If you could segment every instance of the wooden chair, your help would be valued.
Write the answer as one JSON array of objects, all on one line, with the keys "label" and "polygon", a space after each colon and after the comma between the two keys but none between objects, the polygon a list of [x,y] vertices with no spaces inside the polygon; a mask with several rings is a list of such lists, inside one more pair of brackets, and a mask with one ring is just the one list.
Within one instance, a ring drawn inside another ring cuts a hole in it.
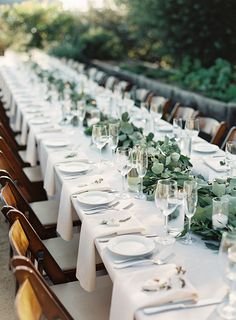
[{"label": "wooden chair", "polygon": [[20,320],[35,320],[41,317],[45,318],[49,320],[55,319],[68,320],[76,319],[85,320],[104,320],[109,319],[109,312],[111,300],[112,287],[110,279],[107,277],[98,277],[96,292],[88,293],[81,288],[78,281],[63,284],[55,285],[49,287],[48,285],[29,261],[27,263],[30,267],[26,265],[26,261],[19,256],[16,261],[13,257],[12,265],[14,266],[13,272],[20,287],[16,296],[15,305],[17,315]]},{"label": "wooden chair", "polygon": [[90,67],[91,68],[87,69],[87,72],[89,79],[94,80],[96,75],[99,70],[98,69],[94,67]]},{"label": "wooden chair", "polygon": [[19,167],[23,168],[24,167],[29,167],[30,165],[29,163],[25,163],[19,155],[18,152],[14,152],[12,148],[10,148],[8,144],[7,144],[5,139],[0,135],[0,150],[5,154],[7,158],[10,162],[15,161],[18,163]]},{"label": "wooden chair", "polygon": [[203,138],[209,142],[216,145],[220,146],[222,142],[222,140],[227,128],[227,125],[225,121],[220,122],[212,118],[206,117],[200,117],[196,118],[199,119],[200,132],[199,136]]},{"label": "wooden chair", "polygon": [[118,92],[119,92],[123,97],[125,93],[130,91],[132,87],[132,84],[126,81],[122,80],[119,81],[119,82],[115,84],[114,89],[114,90]]},{"label": "wooden chair", "polygon": [[155,110],[155,107],[160,106],[162,107],[162,118],[165,120],[167,120],[169,115],[170,115],[171,101],[170,99],[160,96],[153,95],[155,96],[151,96],[149,104],[149,110]]},{"label": "wooden chair", "polygon": [[63,283],[76,280],[75,275],[75,270],[77,261],[77,257],[79,240],[79,234],[75,234],[71,241],[65,241],[59,237],[45,240],[41,240],[37,233],[22,212],[18,210],[10,208],[5,208],[3,212],[10,225],[9,238],[14,255],[22,255],[30,258],[33,263],[37,262],[37,269],[41,274],[46,273],[46,275],[54,284],[59,283]]},{"label": "wooden chair", "polygon": [[170,116],[168,119],[169,122],[173,121],[174,118],[181,118],[185,121],[190,118],[195,118],[199,115],[199,111],[193,109],[193,108],[185,106],[183,106],[179,103],[176,103],[172,111],[171,112]]},{"label": "wooden chair", "polygon": [[24,151],[26,148],[26,146],[22,146],[17,143],[15,139],[15,136],[10,128],[6,126],[6,124],[2,122],[0,122],[0,134],[8,143],[10,148],[16,152],[19,151]]},{"label": "wooden chair", "polygon": [[110,89],[112,91],[113,91],[116,84],[118,84],[119,80],[119,79],[113,76],[109,76],[106,80],[105,84],[105,88]]},{"label": "wooden chair", "polygon": [[147,89],[141,88],[133,88],[131,91],[131,99],[133,99],[134,100],[136,105],[140,107],[142,102],[149,104],[149,101],[151,97],[151,91]]},{"label": "wooden chair", "polygon": [[221,146],[221,150],[222,148],[224,151],[227,142],[230,141],[236,141],[236,126],[235,126],[231,128],[228,133],[224,141]]},{"label": "wooden chair", "polygon": [[41,201],[37,202],[33,202],[29,204],[19,189],[13,181],[9,177],[5,176],[0,176],[1,192],[2,198],[6,205],[16,208],[25,214],[30,222],[33,226],[37,232],[41,239],[45,239],[57,236],[56,229],[57,219],[58,215],[59,207],[58,201],[54,200]]},{"label": "wooden chair", "polygon": [[103,86],[105,86],[106,78],[107,80],[107,75],[106,73],[102,71],[98,71],[95,76],[94,81],[98,83],[98,85]]},{"label": "wooden chair", "polygon": [[16,161],[13,156],[10,161],[8,159],[6,155],[0,149],[0,168],[8,172],[13,179],[23,188],[27,191],[27,198],[30,202],[35,201],[46,200],[47,198],[45,190],[43,188],[43,182],[39,180],[41,173],[40,168],[36,167],[29,167],[21,168]]}]

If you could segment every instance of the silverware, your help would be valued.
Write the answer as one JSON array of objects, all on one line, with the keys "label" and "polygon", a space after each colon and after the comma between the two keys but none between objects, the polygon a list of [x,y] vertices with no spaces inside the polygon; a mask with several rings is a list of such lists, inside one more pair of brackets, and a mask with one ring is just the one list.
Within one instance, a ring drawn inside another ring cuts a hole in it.
[{"label": "silverware", "polygon": [[173,310],[185,309],[201,307],[219,304],[223,301],[222,300],[216,299],[212,298],[214,299],[202,299],[195,303],[191,301],[182,303],[173,303],[165,305],[154,307],[150,307],[142,309],[143,313],[146,315],[150,315]]},{"label": "silverware", "polygon": [[[98,239],[98,242],[102,243],[106,243],[110,241],[110,240],[113,238],[111,237],[115,235],[120,236],[115,233],[113,234],[112,234],[108,237],[103,237]],[[137,234],[141,236],[148,237],[148,235],[144,235],[139,232],[135,233],[127,233],[130,234]],[[124,234],[119,235],[121,236]],[[135,257],[134,259],[136,259]]]},{"label": "silverware", "polygon": [[119,223],[125,222],[130,220],[132,217],[133,216],[129,216],[121,219],[116,219],[112,218],[110,219],[106,219],[102,220],[100,224],[107,225],[114,225],[112,224],[116,225],[118,223],[119,226]]},{"label": "silverware", "polygon": [[84,213],[90,214],[88,213],[93,213],[97,211],[99,211],[111,209],[120,210],[116,208],[115,207],[121,202],[117,201],[113,202],[115,201],[111,202],[110,204],[106,205],[96,206],[91,208],[83,209],[81,209],[85,212]]},{"label": "silverware", "polygon": [[115,269],[122,269],[135,266],[150,264],[154,264],[161,265],[165,264],[169,262],[171,258],[173,258],[175,255],[176,254],[172,253],[171,254],[162,259],[158,258],[150,259],[145,259],[132,261],[119,264],[115,266]]}]

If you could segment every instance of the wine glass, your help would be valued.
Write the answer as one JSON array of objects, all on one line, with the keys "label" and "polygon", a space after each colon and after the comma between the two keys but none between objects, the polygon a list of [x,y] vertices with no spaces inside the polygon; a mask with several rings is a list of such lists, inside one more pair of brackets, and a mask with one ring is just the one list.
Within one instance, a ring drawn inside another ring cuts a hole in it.
[{"label": "wine glass", "polygon": [[126,192],[125,183],[125,177],[129,172],[132,168],[133,164],[132,163],[132,149],[130,148],[126,148],[118,147],[116,150],[116,158],[115,156],[116,161],[116,165],[117,169],[120,173],[122,177],[122,191],[119,198],[126,199],[130,197],[128,193]]},{"label": "wine glass", "polygon": [[163,104],[161,103],[151,103],[150,108],[150,112],[152,116],[154,123],[155,127],[157,125],[159,121],[162,117],[163,113]]},{"label": "wine glass", "polygon": [[83,125],[83,121],[85,116],[86,110],[86,104],[85,100],[79,100],[77,103],[77,109],[79,121],[81,125],[82,127]]},{"label": "wine glass", "polygon": [[109,128],[108,126],[109,134],[109,144],[111,148],[112,154],[112,162],[114,166],[114,158],[115,150],[117,147],[119,139],[119,132],[120,124],[118,120],[117,122],[111,123],[109,123]]},{"label": "wine glass", "polygon": [[101,151],[102,149],[106,144],[109,140],[109,138],[106,125],[98,124],[97,125],[93,125],[92,134],[92,140],[93,142],[99,150],[100,151],[99,166],[98,164],[99,169],[101,169],[102,153]]},{"label": "wine glass", "polygon": [[181,140],[182,136],[183,120],[182,118],[174,118],[173,121],[173,131],[174,137],[178,143]]},{"label": "wine glass", "polygon": [[228,141],[226,144],[226,149],[225,147],[226,154],[225,152],[226,159],[226,163],[229,170],[229,173],[230,177],[235,177],[236,175],[236,141]]},{"label": "wine glass", "polygon": [[136,196],[136,198],[140,199],[144,199],[146,198],[143,192],[143,179],[147,172],[148,164],[148,155],[147,148],[141,147],[140,147],[137,152],[136,163],[136,167],[140,180],[140,191]]},{"label": "wine glass", "polygon": [[225,301],[218,306],[217,310],[220,315],[222,319],[226,319],[231,320],[236,319],[236,232],[225,232],[223,233],[219,251],[218,255],[220,270],[225,281],[229,286],[229,291],[225,300]]},{"label": "wine glass", "polygon": [[165,245],[169,245],[175,242],[175,238],[170,236],[168,233],[168,216],[176,209],[179,204],[179,200],[177,194],[177,182],[171,179],[162,179],[164,180],[159,180],[156,187],[155,196],[155,203],[157,207],[161,209],[161,213],[162,213],[165,219],[164,221],[165,235],[157,239],[158,242]]},{"label": "wine glass", "polygon": [[194,241],[191,236],[191,220],[195,213],[197,205],[198,199],[198,186],[197,181],[193,180],[189,180],[184,182],[184,189],[183,187],[184,193],[184,205],[185,215],[187,216],[188,220],[188,231],[183,241],[183,243],[189,245],[193,243]]}]

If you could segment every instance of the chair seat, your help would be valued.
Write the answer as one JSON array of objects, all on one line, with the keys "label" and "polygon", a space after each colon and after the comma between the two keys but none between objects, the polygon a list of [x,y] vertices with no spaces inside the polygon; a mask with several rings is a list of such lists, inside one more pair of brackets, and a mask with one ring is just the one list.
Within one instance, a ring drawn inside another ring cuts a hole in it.
[{"label": "chair seat", "polygon": [[23,168],[23,170],[28,179],[32,182],[39,182],[43,180],[43,177],[41,171],[40,166],[36,166],[34,167],[29,167]]},{"label": "chair seat", "polygon": [[42,225],[46,226],[49,225],[53,225],[57,224],[58,215],[59,207],[59,202],[55,200],[45,200],[47,201],[43,201],[33,202],[29,204],[37,216],[40,221]]},{"label": "chair seat", "polygon": [[60,267],[63,271],[75,269],[76,268],[79,243],[79,233],[75,233],[71,241],[66,241],[59,237],[45,240],[43,240],[44,245],[45,245]]},{"label": "chair seat", "polygon": [[96,291],[92,292],[87,292],[82,289],[78,281],[63,284],[55,285],[50,287],[54,292],[75,320],[104,320],[109,319],[110,305],[111,301],[112,287],[112,282],[108,276],[97,277],[97,282]]},{"label": "chair seat", "polygon": [[18,152],[18,153],[23,162],[28,163],[26,159],[26,150],[21,150],[19,151]]}]

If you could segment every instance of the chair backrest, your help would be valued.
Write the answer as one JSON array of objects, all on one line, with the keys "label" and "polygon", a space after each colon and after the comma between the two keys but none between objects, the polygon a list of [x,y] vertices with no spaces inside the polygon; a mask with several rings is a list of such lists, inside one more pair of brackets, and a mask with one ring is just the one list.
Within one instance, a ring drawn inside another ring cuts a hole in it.
[{"label": "chair backrest", "polygon": [[236,141],[236,126],[235,126],[231,128],[226,137],[224,141],[221,146],[221,150],[222,148],[224,151],[227,142],[230,141]]},{"label": "chair backrest", "polygon": [[30,206],[28,202],[23,195],[18,187],[9,176],[0,176],[1,192],[2,198],[6,205],[9,206],[13,207],[19,210],[26,216],[29,221],[33,226],[39,235],[42,239],[48,238],[48,234],[47,230],[43,226],[33,210]]},{"label": "chair backrest", "polygon": [[32,264],[31,268],[23,265],[21,266],[17,266],[13,271],[17,281],[20,286],[15,299],[15,306],[17,315],[20,320],[39,320],[43,318],[50,320],[56,319],[67,320],[72,320],[73,318],[40,275],[39,275]]},{"label": "chair backrest", "polygon": [[[219,146],[222,142],[222,139],[225,133],[227,128],[227,125],[225,121],[220,122],[215,119],[207,117],[198,117],[199,121],[200,131],[207,135],[205,140],[208,140],[210,143],[215,144]],[[209,139],[207,139],[207,137],[208,135]]]},{"label": "chair backrest", "polygon": [[131,99],[133,99],[134,100],[136,105],[139,106],[140,106],[142,102],[147,102],[149,105],[149,101],[151,97],[151,95],[152,95],[150,90],[143,88],[133,88],[131,91]]},{"label": "chair backrest", "polygon": [[162,118],[166,120],[167,120],[168,116],[170,115],[171,101],[170,99],[160,96],[155,96],[155,95],[150,98],[149,109],[155,109],[155,106],[162,106],[162,114],[163,114]]},{"label": "chair backrest", "polygon": [[100,86],[105,86],[105,82],[106,82],[107,75],[106,73],[102,71],[98,71],[96,74],[94,79],[96,83],[97,82]]},{"label": "chair backrest", "polygon": [[132,84],[126,81],[122,80],[120,81],[115,85],[114,89],[118,91],[120,94],[124,95],[124,93],[130,91],[130,90],[132,86]]},{"label": "chair backrest", "polygon": [[190,118],[194,119],[195,118],[199,115],[199,111],[196,110],[190,107],[185,106],[181,106],[180,103],[176,103],[172,111],[168,120],[171,121],[175,118],[182,118],[184,120],[190,119]]},{"label": "chair backrest", "polygon": [[24,162],[22,160],[19,155],[17,151],[15,153],[12,148],[11,149],[7,143],[6,144],[6,139],[3,139],[5,138],[0,135],[0,149],[6,156],[9,161],[13,163],[16,162],[17,162],[18,166],[21,167],[25,166]]},{"label": "chair backrest", "polygon": [[9,238],[13,251],[17,255],[27,256],[34,262],[36,259],[37,263],[38,269],[41,274],[45,271],[47,275],[53,283],[60,283],[67,282],[69,279],[63,272],[36,232],[23,213],[15,209],[9,208],[9,210],[4,210],[6,217],[10,225]]},{"label": "chair backrest", "polygon": [[0,124],[0,134],[7,142],[10,148],[16,152],[16,151],[21,149],[23,148],[19,146],[14,138],[13,134],[11,134],[9,128],[8,130],[5,123],[4,125],[1,121]]},{"label": "chair backrest", "polygon": [[96,75],[98,71],[98,69],[94,67],[92,67],[88,69],[87,72],[89,79],[94,80]]},{"label": "chair backrest", "polygon": [[117,78],[113,76],[109,76],[106,81],[105,86],[105,88],[109,89],[113,91],[115,86],[119,81],[118,78]]}]

